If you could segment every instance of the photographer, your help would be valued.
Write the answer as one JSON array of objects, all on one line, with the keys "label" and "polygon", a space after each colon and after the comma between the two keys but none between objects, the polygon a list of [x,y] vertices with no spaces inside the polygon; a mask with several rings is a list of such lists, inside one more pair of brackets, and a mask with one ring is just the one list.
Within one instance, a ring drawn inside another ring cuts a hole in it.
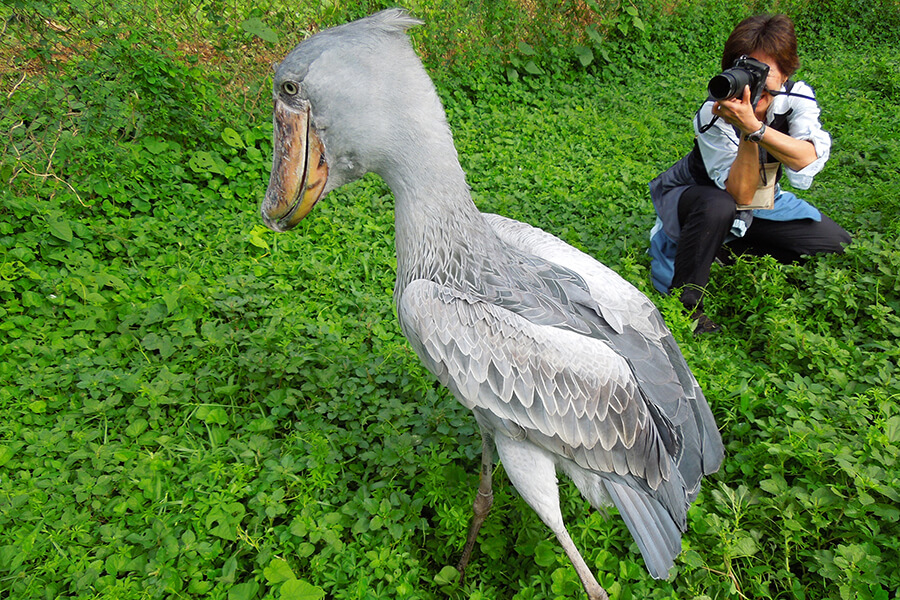
[{"label": "photographer", "polygon": [[784,15],[761,15],[747,18],[735,27],[725,44],[722,60],[723,73],[710,82],[710,96],[694,117],[695,138],[694,150],[650,183],[650,193],[659,219],[651,234],[651,273],[654,286],[664,293],[680,289],[682,304],[696,317],[696,333],[714,332],[720,328],[703,313],[702,301],[711,266],[724,244],[735,253],[769,254],[782,262],[798,261],[803,255],[841,252],[851,239],[848,233],[828,217],[792,193],[784,191],[776,184],[783,171],[794,188],[807,189],[828,158],[832,141],[819,122],[820,110],[808,85],[790,80],[799,65],[794,24]]}]

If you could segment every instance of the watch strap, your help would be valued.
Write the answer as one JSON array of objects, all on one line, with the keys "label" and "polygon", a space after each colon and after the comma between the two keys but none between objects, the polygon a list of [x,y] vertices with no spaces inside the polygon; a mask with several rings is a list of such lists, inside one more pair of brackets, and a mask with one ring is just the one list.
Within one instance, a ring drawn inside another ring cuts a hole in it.
[{"label": "watch strap", "polygon": [[761,141],[766,130],[768,126],[763,122],[761,126],[757,131],[745,135],[743,140],[750,141],[756,143]]}]

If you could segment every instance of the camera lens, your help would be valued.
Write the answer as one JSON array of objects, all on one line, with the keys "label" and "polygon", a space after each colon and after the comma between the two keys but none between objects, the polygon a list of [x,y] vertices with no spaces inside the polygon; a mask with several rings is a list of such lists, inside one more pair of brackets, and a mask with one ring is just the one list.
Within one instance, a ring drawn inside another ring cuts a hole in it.
[{"label": "camera lens", "polygon": [[714,77],[709,81],[708,88],[709,95],[714,99],[719,101],[728,99],[742,95],[744,87],[751,84],[751,77],[748,71],[738,68],[731,68]]}]

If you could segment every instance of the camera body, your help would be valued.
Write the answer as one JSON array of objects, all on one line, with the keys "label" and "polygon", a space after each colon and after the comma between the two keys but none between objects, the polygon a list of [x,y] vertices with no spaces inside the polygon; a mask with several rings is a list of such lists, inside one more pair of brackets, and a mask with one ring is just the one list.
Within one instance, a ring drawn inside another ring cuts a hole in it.
[{"label": "camera body", "polygon": [[708,88],[709,95],[715,100],[720,101],[736,97],[741,97],[745,86],[749,86],[751,94],[751,104],[755,108],[765,88],[769,70],[769,66],[757,60],[744,55],[736,59],[732,67],[715,76],[709,81]]}]

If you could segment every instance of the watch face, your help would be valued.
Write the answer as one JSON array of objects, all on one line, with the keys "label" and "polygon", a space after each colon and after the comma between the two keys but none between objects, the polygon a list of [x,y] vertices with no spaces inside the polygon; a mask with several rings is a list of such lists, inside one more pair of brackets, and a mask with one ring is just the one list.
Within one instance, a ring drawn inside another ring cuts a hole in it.
[{"label": "watch face", "polygon": [[764,123],[761,128],[757,131],[749,134],[745,138],[749,141],[756,142],[760,142],[767,127]]}]

